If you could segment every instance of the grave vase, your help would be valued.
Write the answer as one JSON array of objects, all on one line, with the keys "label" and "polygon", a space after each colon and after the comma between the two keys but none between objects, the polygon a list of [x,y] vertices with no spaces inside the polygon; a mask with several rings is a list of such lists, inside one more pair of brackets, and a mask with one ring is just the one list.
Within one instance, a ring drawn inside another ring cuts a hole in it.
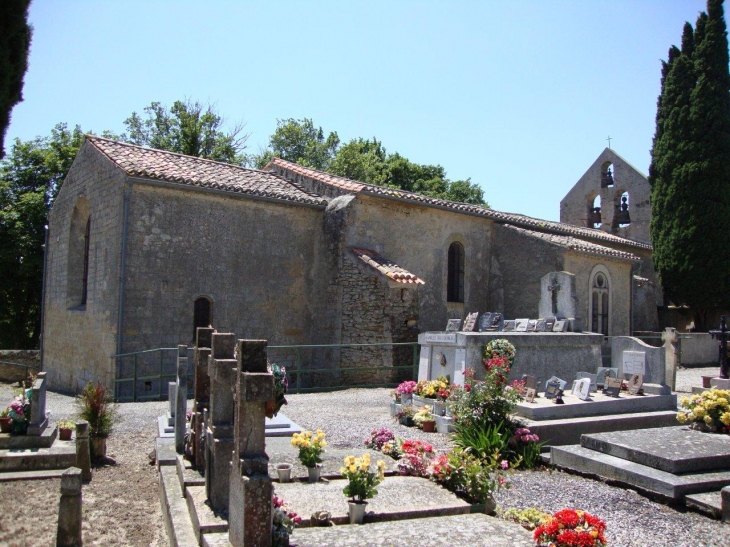
[{"label": "grave vase", "polygon": [[401,393],[400,396],[400,403],[403,405],[407,404],[411,404],[413,400],[413,394],[411,393]]},{"label": "grave vase", "polygon": [[106,445],[107,437],[90,437],[90,450],[92,459],[101,459],[105,457],[107,449]]},{"label": "grave vase", "polygon": [[349,516],[350,524],[362,524],[367,507],[367,501],[349,501]]},{"label": "grave vase", "polygon": [[442,416],[445,415],[445,402],[441,400],[436,400],[433,404],[433,413],[438,416]]},{"label": "grave vase", "polygon": [[0,429],[2,433],[9,433],[11,432],[12,424],[11,426],[12,418],[8,417],[0,417]]},{"label": "grave vase", "polygon": [[278,473],[279,482],[283,483],[287,483],[291,481],[291,473],[292,465],[287,463],[276,464],[277,475]]},{"label": "grave vase", "polygon": [[63,427],[65,428],[59,428],[59,439],[65,441],[70,441],[72,437],[72,432],[73,432],[72,428],[67,428]]},{"label": "grave vase", "polygon": [[436,425],[436,421],[425,421],[423,422],[422,423],[422,427],[424,432],[431,432],[431,433],[435,432]]},{"label": "grave vase", "polygon": [[308,473],[308,483],[315,483],[319,481],[320,477],[321,469],[321,465],[316,465],[313,467],[307,467]]}]

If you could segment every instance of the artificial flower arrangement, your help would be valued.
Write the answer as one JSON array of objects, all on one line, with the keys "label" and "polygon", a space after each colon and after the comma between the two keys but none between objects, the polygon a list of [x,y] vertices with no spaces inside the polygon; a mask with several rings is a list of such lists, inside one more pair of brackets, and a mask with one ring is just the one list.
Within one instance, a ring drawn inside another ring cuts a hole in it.
[{"label": "artificial flower arrangement", "polygon": [[376,430],[372,430],[370,436],[364,440],[364,443],[367,448],[382,451],[383,446],[387,443],[395,440],[395,434],[390,430],[384,427]]},{"label": "artificial flower arrangement", "polygon": [[516,354],[515,346],[505,339],[496,339],[490,341],[485,347],[483,351],[483,355],[485,362],[494,359],[506,359],[508,367],[512,365]]},{"label": "artificial flower arrangement", "polygon": [[525,468],[530,469],[534,467],[538,464],[542,448],[545,442],[541,442],[538,435],[530,432],[529,428],[519,427],[515,431],[509,442],[509,448],[513,450],[517,455],[521,457]]},{"label": "artificial flower arrangement", "polygon": [[563,509],[543,521],[534,531],[533,538],[540,546],[561,547],[605,547],[607,544],[604,533],[606,528],[606,523],[599,518],[581,510],[573,509]]},{"label": "artificial flower arrangement", "polygon": [[400,396],[403,395],[412,395],[415,391],[417,386],[417,382],[411,380],[407,380],[398,385],[396,389],[396,394]]},{"label": "artificial flower arrangement", "polygon": [[413,420],[416,426],[422,429],[424,422],[433,422],[434,418],[431,411],[431,408],[427,406],[423,406],[418,409],[413,417]]},{"label": "artificial flower arrangement", "polygon": [[381,452],[385,455],[389,456],[396,460],[400,459],[402,453],[402,449],[401,447],[403,442],[399,439],[394,439],[383,444],[381,448]]},{"label": "artificial flower arrangement", "polygon": [[272,404],[267,406],[267,417],[271,418],[277,415],[283,405],[288,404],[285,396],[288,390],[288,381],[285,367],[279,365],[275,363],[267,364],[270,371],[274,378],[274,399]]},{"label": "artificial flower arrangement", "polygon": [[30,421],[31,413],[30,389],[20,389],[13,401],[7,407],[8,415],[11,419],[11,432],[18,434],[25,434],[27,430]]},{"label": "artificial flower arrangement", "polygon": [[429,443],[417,440],[404,440],[400,447],[401,455],[397,467],[398,473],[402,475],[407,475],[425,477],[429,477],[429,466],[432,460],[435,455],[433,446]]},{"label": "artificial flower arrangement", "polygon": [[730,433],[730,390],[723,390],[714,388],[699,394],[694,394],[689,397],[682,397],[679,402],[684,409],[677,412],[677,419],[681,424],[690,423],[692,428],[708,431],[724,433]]},{"label": "artificial flower arrangement", "polygon": [[445,376],[439,376],[434,380],[430,381],[426,380],[419,381],[416,387],[415,393],[422,397],[436,399],[440,390],[449,390],[450,383],[449,378]]},{"label": "artificial flower arrangement", "polygon": [[319,429],[314,433],[311,431],[304,431],[300,433],[294,433],[291,440],[291,445],[300,450],[298,456],[300,461],[305,467],[312,468],[322,461],[322,455],[327,444],[325,440],[325,433]]},{"label": "artificial flower arrangement", "polygon": [[376,486],[384,480],[385,462],[381,460],[377,462],[377,471],[371,470],[371,462],[369,453],[364,453],[360,459],[353,456],[348,456],[344,458],[344,466],[340,469],[340,473],[348,480],[348,484],[344,487],[343,493],[350,498],[353,503],[364,503],[369,498],[374,497],[377,493]]},{"label": "artificial flower arrangement", "polygon": [[272,512],[272,547],[285,547],[289,545],[289,537],[293,531],[294,527],[301,523],[301,518],[294,512],[289,510],[284,501],[280,498],[274,495],[272,499],[272,503],[273,507]]}]

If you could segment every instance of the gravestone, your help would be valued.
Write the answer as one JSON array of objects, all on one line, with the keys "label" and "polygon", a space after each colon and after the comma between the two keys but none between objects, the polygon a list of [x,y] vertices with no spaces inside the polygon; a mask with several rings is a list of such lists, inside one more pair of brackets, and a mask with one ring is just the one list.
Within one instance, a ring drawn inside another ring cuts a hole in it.
[{"label": "gravestone", "polygon": [[546,323],[545,319],[539,319],[536,324],[535,327],[535,332],[539,332],[541,333],[546,331]]},{"label": "gravestone", "polygon": [[186,420],[187,408],[187,372],[188,368],[187,349],[187,345],[178,345],[177,371],[175,413],[175,445],[177,454],[183,454],[184,450],[184,443],[187,424]]},{"label": "gravestone", "polygon": [[568,321],[563,319],[557,319],[554,324],[553,331],[554,332],[567,332],[568,326]]},{"label": "gravestone", "polygon": [[31,415],[27,430],[27,436],[40,436],[46,428],[48,424],[48,418],[46,414],[46,372],[39,372],[32,387],[31,396]]},{"label": "gravestone", "polygon": [[170,417],[173,421],[168,425],[173,425],[176,412],[177,390],[177,382],[168,382],[168,413]]},{"label": "gravestone", "polygon": [[208,373],[208,364],[211,351],[210,347],[215,329],[208,327],[198,327],[196,333],[196,345],[193,351],[194,383],[194,395],[193,414],[191,422],[191,428],[193,432],[192,445],[193,461],[196,469],[204,469],[205,461],[205,454],[203,449],[205,430],[204,410],[209,407],[210,393],[210,379]]},{"label": "gravestone", "polygon": [[597,369],[596,380],[596,384],[602,387],[605,385],[605,379],[608,377],[617,378],[619,372],[618,368],[604,367],[600,367]]},{"label": "gravestone", "polygon": [[665,350],[665,382],[673,392],[676,388],[676,372],[677,368],[680,364],[678,349],[677,345],[678,341],[678,337],[676,329],[668,326],[662,334],[663,345]]},{"label": "gravestone", "polygon": [[578,317],[578,304],[577,295],[575,287],[575,275],[568,272],[550,272],[541,278],[541,293],[538,316],[543,317],[555,317],[558,319],[562,319]]},{"label": "gravestone", "polygon": [[548,399],[553,399],[557,397],[559,393],[562,393],[561,385],[559,380],[551,380],[546,383],[545,397]]},{"label": "gravestone", "polygon": [[533,319],[529,319],[527,324],[526,327],[526,332],[535,332],[536,327],[537,323],[537,320]]},{"label": "gravestone", "polygon": [[537,379],[536,377],[532,375],[524,374],[520,380],[524,382],[526,390],[527,389],[537,389]]},{"label": "gravestone", "polygon": [[70,467],[64,471],[61,477],[61,494],[58,513],[56,547],[77,547],[82,545],[82,470],[75,467]]},{"label": "gravestone", "polygon": [[478,312],[473,312],[475,313],[468,314],[464,322],[462,329],[463,332],[473,332],[478,316]]},{"label": "gravestone", "polygon": [[582,378],[575,381],[573,385],[572,391],[573,395],[576,395],[580,399],[586,401],[590,399],[591,383],[590,378]]},{"label": "gravestone", "polygon": [[478,327],[479,332],[484,332],[499,331],[503,330],[505,322],[502,313],[490,312],[486,312],[479,318]]},{"label": "gravestone", "polygon": [[267,368],[267,342],[263,340],[239,340],[238,345],[235,389],[235,435],[233,459],[230,475],[229,526],[229,540],[232,547],[269,547],[271,543],[272,482],[268,472],[269,459],[265,451],[265,429],[266,403],[274,399],[274,378]]},{"label": "gravestone", "polygon": [[521,319],[515,319],[515,332],[526,332],[529,319],[523,319],[519,318]]},{"label": "gravestone", "polygon": [[544,331],[547,332],[553,332],[554,327],[557,320],[557,318],[553,316],[550,316],[545,318],[545,326]]},{"label": "gravestone", "polygon": [[89,436],[89,423],[83,419],[75,423],[75,432],[76,438],[75,442],[76,452],[76,465],[81,471],[83,481],[90,481],[92,477],[91,466]]},{"label": "gravestone", "polygon": [[516,329],[516,321],[514,320],[505,320],[503,324],[503,326],[502,330],[505,332],[514,332]]},{"label": "gravestone", "polygon": [[560,390],[564,390],[567,383],[565,380],[563,380],[556,376],[553,376],[547,380],[546,385],[546,389],[547,391],[548,384],[552,383],[557,382],[558,386]]},{"label": "gravestone", "polygon": [[210,395],[209,409],[207,413],[205,475],[207,497],[214,511],[227,512],[229,499],[230,466],[234,443],[234,404],[233,391],[236,360],[234,359],[235,335],[231,333],[213,333],[209,361]]},{"label": "gravestone", "polygon": [[447,325],[445,329],[446,332],[458,332],[461,324],[461,319],[449,319],[447,323]]}]

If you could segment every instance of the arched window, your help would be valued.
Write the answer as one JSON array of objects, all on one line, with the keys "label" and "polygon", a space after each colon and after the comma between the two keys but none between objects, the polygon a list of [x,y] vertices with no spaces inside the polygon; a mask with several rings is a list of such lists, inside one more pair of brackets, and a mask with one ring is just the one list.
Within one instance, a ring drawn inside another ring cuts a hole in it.
[{"label": "arched window", "polygon": [[626,190],[621,196],[621,203],[616,205],[616,211],[615,215],[614,224],[617,227],[624,227],[628,226],[631,222],[629,211],[629,194]]},{"label": "arched window", "polygon": [[457,242],[452,242],[449,248],[448,255],[447,297],[447,302],[464,302],[464,249],[461,243]]},{"label": "arched window", "polygon": [[195,300],[194,307],[194,319],[193,340],[196,340],[197,328],[200,327],[209,327],[212,323],[212,301],[207,297],[201,296]]},{"label": "arched window", "polygon": [[85,197],[79,197],[72,214],[69,235],[67,267],[67,307],[74,307],[85,306],[88,298],[90,258],[90,249],[91,221],[89,211],[89,204]]},{"label": "arched window", "polygon": [[602,334],[606,336],[609,334],[610,316],[610,277],[607,269],[603,266],[597,265],[592,272],[590,283],[589,320],[591,332]]},{"label": "arched window", "polygon": [[589,199],[587,206],[587,227],[592,228],[600,228],[602,223],[601,216],[601,199],[600,195],[595,195],[593,198]]}]

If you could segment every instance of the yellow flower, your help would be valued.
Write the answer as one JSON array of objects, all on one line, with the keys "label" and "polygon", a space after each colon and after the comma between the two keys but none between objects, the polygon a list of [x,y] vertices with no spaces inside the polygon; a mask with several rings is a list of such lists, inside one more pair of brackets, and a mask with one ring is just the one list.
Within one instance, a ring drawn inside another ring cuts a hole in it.
[{"label": "yellow flower", "polygon": [[385,462],[383,460],[379,460],[377,464],[377,465],[379,469],[384,469],[386,466]]},{"label": "yellow flower", "polygon": [[684,396],[680,398],[680,402],[681,406],[685,406],[685,407],[689,404],[690,400],[689,397]]},{"label": "yellow flower", "polygon": [[353,464],[355,459],[354,456],[350,456],[352,455],[345,457],[344,461],[345,465],[349,467],[349,466]]},{"label": "yellow flower", "polygon": [[701,419],[705,416],[706,413],[704,408],[705,407],[699,406],[694,409],[693,410],[694,416]]},{"label": "yellow flower", "polygon": [[319,446],[324,448],[328,444],[324,441],[323,441],[319,443]]},{"label": "yellow flower", "polygon": [[692,421],[694,421],[696,416],[695,415],[693,412],[688,412],[686,416],[687,420]]},{"label": "yellow flower", "polygon": [[684,413],[680,411],[679,413],[678,411],[676,418],[679,423],[682,424],[686,423],[687,419],[687,415]]},{"label": "yellow flower", "polygon": [[349,466],[349,470],[351,473],[355,473],[357,470],[357,468],[354,464]]},{"label": "yellow flower", "polygon": [[704,421],[707,425],[711,425],[713,422],[713,420],[711,416],[709,415],[705,415],[704,420]]},{"label": "yellow flower", "polygon": [[728,405],[728,399],[724,397],[718,397],[716,400],[717,405],[719,406],[723,406],[723,407]]},{"label": "yellow flower", "polygon": [[727,426],[730,425],[730,412],[726,412],[721,415],[720,420],[723,424]]}]

